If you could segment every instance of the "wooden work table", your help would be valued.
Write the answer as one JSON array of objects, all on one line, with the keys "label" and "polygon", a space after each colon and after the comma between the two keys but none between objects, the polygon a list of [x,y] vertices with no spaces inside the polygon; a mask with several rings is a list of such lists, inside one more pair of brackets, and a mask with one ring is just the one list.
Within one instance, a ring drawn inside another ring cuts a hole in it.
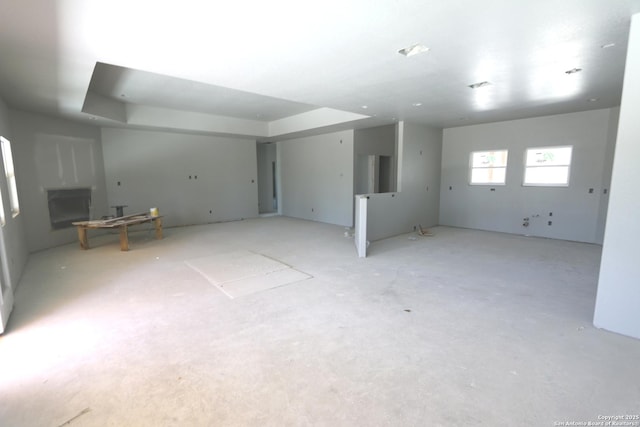
[{"label": "wooden work table", "polygon": [[72,224],[77,226],[78,236],[81,249],[85,250],[89,249],[87,234],[87,229],[113,229],[118,228],[120,233],[120,243],[121,251],[129,251],[128,227],[135,225],[151,222],[155,222],[155,231],[157,239],[162,239],[162,216],[152,216],[148,213],[139,213],[105,220],[98,220],[74,222]]}]

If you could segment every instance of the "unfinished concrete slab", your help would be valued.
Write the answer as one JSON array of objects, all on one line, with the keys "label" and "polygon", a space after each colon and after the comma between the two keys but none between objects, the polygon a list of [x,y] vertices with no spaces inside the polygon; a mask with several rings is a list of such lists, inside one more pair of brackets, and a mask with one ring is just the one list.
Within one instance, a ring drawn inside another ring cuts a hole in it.
[{"label": "unfinished concrete slab", "polygon": [[[599,415],[637,413],[640,400],[640,341],[593,328],[592,317],[601,247],[594,245],[445,227],[432,228],[433,237],[404,235],[372,243],[367,259],[357,258],[352,238],[345,238],[343,227],[278,217],[230,223],[166,229],[163,241],[149,234],[130,252],[113,251],[112,236],[97,236],[92,251],[82,251],[74,244],[32,254],[17,292],[15,308],[6,333],[0,339],[0,418],[4,426],[59,426],[70,420],[69,426],[133,425],[137,426],[210,425],[237,426],[327,425],[408,426],[553,426],[554,422],[595,421]],[[313,276],[307,280],[230,300],[184,261],[246,251],[262,254]]]},{"label": "unfinished concrete slab", "polygon": [[199,273],[213,285],[230,298],[234,298],[290,284],[310,278],[310,276],[278,261],[265,256],[247,251],[237,251],[232,253],[202,257],[186,261],[187,265]]}]

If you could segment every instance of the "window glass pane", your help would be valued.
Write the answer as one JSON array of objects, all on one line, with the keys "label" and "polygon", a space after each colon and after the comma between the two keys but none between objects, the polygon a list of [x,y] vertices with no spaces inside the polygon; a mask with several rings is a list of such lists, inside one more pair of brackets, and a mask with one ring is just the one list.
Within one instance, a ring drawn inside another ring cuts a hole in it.
[{"label": "window glass pane", "polygon": [[497,151],[492,151],[472,152],[472,168],[483,167],[506,167],[507,163],[507,150],[501,150]]},{"label": "window glass pane", "polygon": [[506,168],[476,168],[472,169],[471,176],[471,184],[504,184],[506,176]]},{"label": "window glass pane", "polygon": [[567,185],[569,177],[569,166],[554,166],[552,167],[534,167],[526,168],[525,173],[525,184],[534,185]]},{"label": "window glass pane", "polygon": [[565,147],[546,147],[527,149],[526,158],[526,166],[563,166],[570,165],[571,161],[572,148],[570,145]]}]

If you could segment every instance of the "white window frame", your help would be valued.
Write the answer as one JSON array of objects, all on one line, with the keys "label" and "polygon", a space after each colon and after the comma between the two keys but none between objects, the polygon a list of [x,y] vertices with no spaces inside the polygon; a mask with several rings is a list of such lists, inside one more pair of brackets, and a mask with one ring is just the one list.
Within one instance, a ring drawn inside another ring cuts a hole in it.
[{"label": "white window frame", "polygon": [[[468,179],[469,185],[473,185],[490,186],[506,185],[506,177],[508,162],[508,149],[497,149],[495,150],[489,150],[471,151],[469,158],[469,174]],[[478,181],[474,182],[473,178],[473,174],[474,170],[482,170],[497,170],[501,169],[504,170],[504,180],[501,182],[492,182]],[[504,165],[500,165],[496,166],[491,162],[488,166],[482,166],[474,165],[474,155],[479,154],[487,154],[502,153],[503,151],[505,154],[505,158]]]},{"label": "white window frame", "polygon": [[12,217],[16,217],[20,212],[15,171],[10,141],[0,135],[0,142],[6,177],[9,194],[9,198],[11,209]]},{"label": "white window frame", "polygon": [[[573,158],[573,145],[559,145],[556,146],[529,147],[525,149],[524,156],[523,186],[542,187],[569,187],[571,174],[571,166]],[[570,148],[568,163],[561,163],[533,165],[528,165],[529,155],[530,152],[541,151],[552,149],[562,149],[565,148]],[[527,182],[527,171],[539,168],[551,169],[558,168],[567,168],[567,177],[566,182],[541,183],[537,182]]]}]

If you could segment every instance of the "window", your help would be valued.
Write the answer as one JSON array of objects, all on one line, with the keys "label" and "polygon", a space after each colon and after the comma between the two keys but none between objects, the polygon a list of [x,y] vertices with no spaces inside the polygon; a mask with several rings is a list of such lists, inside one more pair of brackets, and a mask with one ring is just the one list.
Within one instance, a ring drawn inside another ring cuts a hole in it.
[{"label": "window", "polygon": [[506,171],[508,150],[498,150],[496,151],[479,151],[471,153],[470,166],[470,184],[475,185],[504,185],[506,181]]},{"label": "window", "polygon": [[15,218],[19,213],[19,205],[16,181],[10,143],[6,138],[0,137],[1,148],[9,193],[10,205],[12,214]]},{"label": "window", "polygon": [[525,167],[525,172],[523,185],[528,186],[569,186],[570,169],[572,154],[572,146],[556,146],[550,147],[530,148],[526,150]]}]

